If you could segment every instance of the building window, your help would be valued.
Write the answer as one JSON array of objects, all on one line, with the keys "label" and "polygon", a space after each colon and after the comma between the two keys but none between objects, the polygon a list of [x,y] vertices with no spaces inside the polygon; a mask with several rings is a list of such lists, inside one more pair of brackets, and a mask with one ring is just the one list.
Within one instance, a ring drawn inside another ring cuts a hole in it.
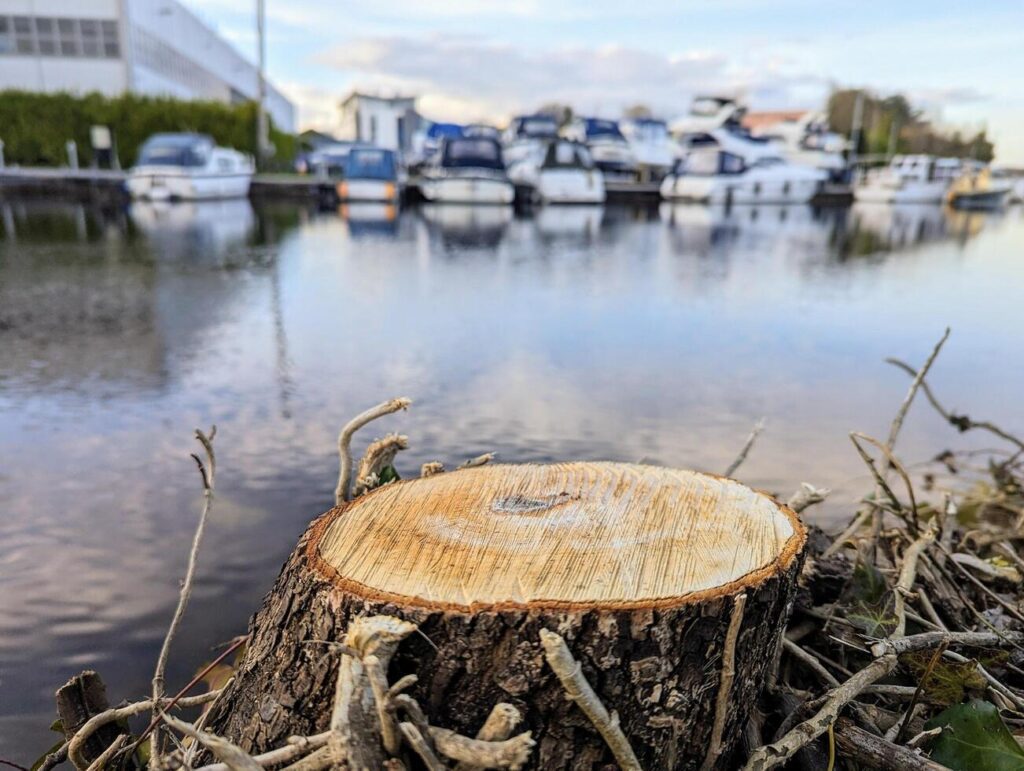
[{"label": "building window", "polygon": [[76,19],[62,18],[57,20],[57,24],[61,56],[70,57],[77,56],[81,53],[78,43],[78,27]]},{"label": "building window", "polygon": [[56,26],[54,19],[45,17],[36,17],[35,21],[37,45],[39,54],[45,56],[53,56],[57,54]]},{"label": "building window", "polygon": [[15,37],[15,48],[17,53],[22,54],[31,54],[35,52],[34,39],[32,32],[32,26],[30,17],[16,16],[12,18]]},{"label": "building window", "polygon": [[44,16],[0,16],[0,55],[36,55],[50,57],[73,57],[118,58],[121,54],[118,22],[114,20],[61,18]]}]

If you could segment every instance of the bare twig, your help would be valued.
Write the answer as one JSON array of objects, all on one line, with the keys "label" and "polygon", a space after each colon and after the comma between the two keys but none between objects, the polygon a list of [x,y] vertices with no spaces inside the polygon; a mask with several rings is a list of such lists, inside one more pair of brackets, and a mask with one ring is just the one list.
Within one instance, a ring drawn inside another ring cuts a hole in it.
[{"label": "bare twig", "polygon": [[489,741],[469,738],[447,729],[430,726],[429,731],[438,752],[451,759],[462,763],[466,763],[475,768],[500,768],[519,769],[528,761],[535,743],[531,737],[531,732],[527,731],[512,738],[500,741]]},{"label": "bare twig", "polygon": [[559,635],[546,629],[540,629],[540,636],[547,662],[559,679],[569,699],[576,703],[600,733],[611,750],[620,768],[624,771],[641,771],[641,767],[625,735],[619,726],[617,717],[610,715],[584,676],[579,664],[573,657],[564,639]]},{"label": "bare twig", "polygon": [[[308,737],[290,737],[287,745],[253,757],[254,761],[263,767],[275,766],[284,763],[288,763],[307,754],[326,746],[330,733],[328,731]],[[194,771],[231,771],[226,763],[216,763],[199,768]]]},{"label": "bare twig", "polygon": [[760,418],[755,424],[736,458],[731,463],[724,472],[723,476],[727,477],[731,477],[746,459],[757,438],[764,428],[764,418]]},{"label": "bare twig", "polygon": [[897,655],[888,654],[875,660],[829,693],[820,710],[812,717],[796,726],[777,741],[761,748],[754,752],[744,767],[745,771],[763,771],[780,765],[802,748],[826,732],[835,721],[841,710],[867,687],[891,672],[897,664]]},{"label": "bare twig", "polygon": [[1024,450],[1024,441],[1000,428],[989,421],[976,421],[965,415],[958,415],[947,410],[939,403],[928,385],[924,380],[924,371],[919,372],[914,370],[911,366],[898,359],[888,358],[886,362],[898,367],[914,377],[916,381],[920,382],[922,390],[935,410],[949,423],[962,432],[975,429],[985,430],[1016,446],[1021,450]]},{"label": "bare twig", "polygon": [[944,643],[952,647],[957,646],[984,648],[997,648],[1024,643],[1024,632],[949,632],[933,631],[896,639],[884,639],[874,642],[871,646],[871,654],[877,657],[890,654],[900,654],[913,651],[930,649]]},{"label": "bare twig", "polygon": [[[205,450],[207,465],[196,455],[192,455],[198,466],[202,478],[204,494],[204,503],[189,554],[185,577],[182,583],[177,605],[159,654],[152,682],[153,721],[162,708],[165,684],[165,672],[171,645],[176,635],[191,596],[198,554],[203,538],[214,496],[216,461],[212,442],[216,434],[216,426],[212,426],[208,436],[196,428],[195,436]],[[160,758],[162,746],[160,726],[157,724],[152,727],[151,750],[149,766],[152,771],[159,771],[161,763]]]},{"label": "bare twig", "polygon": [[[154,708],[154,703],[151,699],[107,710],[89,719],[75,734],[68,742],[68,757],[77,768],[87,768],[89,764],[81,753],[81,749],[86,740],[97,730],[104,725],[150,711]],[[212,701],[220,695],[220,689],[196,696],[180,698],[175,705],[182,708],[201,705]]]},{"label": "bare twig", "polygon": [[791,509],[797,513],[801,512],[813,505],[823,502],[832,491],[828,488],[817,488],[808,483],[802,483],[800,489],[795,492],[786,503]]},{"label": "bare twig", "polygon": [[744,592],[735,597],[728,628],[723,646],[721,675],[709,748],[702,767],[706,771],[713,768],[722,750],[722,740],[726,719],[732,706],[731,691],[735,675],[735,659],[736,647],[747,598]]},{"label": "bare twig", "polygon": [[917,392],[922,385],[925,377],[933,364],[950,334],[951,330],[947,327],[919,372],[915,374],[913,381],[891,424],[889,435],[885,445],[889,450],[893,449],[906,415]]},{"label": "bare twig", "polygon": [[[485,722],[476,735],[477,739],[487,741],[502,741],[510,737],[513,730],[522,720],[522,716],[519,710],[510,704],[502,702],[495,705]],[[484,767],[471,763],[459,762],[454,771],[476,771]]]},{"label": "bare twig", "polygon": [[429,771],[446,771],[446,768],[428,744],[422,733],[413,723],[403,722],[398,726],[406,740],[423,762]]},{"label": "bare twig", "polygon": [[350,499],[350,486],[352,469],[351,442],[353,436],[357,430],[376,419],[408,408],[412,403],[410,399],[404,397],[400,397],[377,405],[365,411],[354,418],[343,427],[339,435],[338,442],[340,460],[339,477],[335,493],[335,505],[339,505]]},{"label": "bare twig", "polygon": [[839,687],[840,681],[831,674],[820,662],[817,657],[810,653],[794,642],[784,638],[783,645],[785,650],[808,666],[832,687]]},{"label": "bare twig", "polygon": [[374,697],[379,722],[382,743],[386,752],[391,756],[397,755],[401,744],[401,739],[390,696],[387,675],[378,657],[374,655],[368,655],[363,658],[363,662]]},{"label": "bare twig", "polygon": [[358,467],[353,496],[357,497],[380,485],[380,477],[384,469],[392,465],[398,452],[409,448],[408,437],[396,434],[388,434],[382,439],[376,440],[369,445]]},{"label": "bare twig", "polygon": [[223,738],[206,731],[198,730],[191,724],[165,714],[161,717],[170,726],[181,733],[197,741],[209,750],[228,767],[229,771],[263,771],[263,767],[253,759],[250,755],[233,743]]},{"label": "bare twig", "polygon": [[904,552],[903,560],[894,594],[894,610],[897,620],[897,625],[891,636],[895,638],[904,636],[906,627],[906,595],[911,592],[916,579],[918,559],[922,551],[935,541],[936,533],[934,527],[929,527],[927,531],[915,540]]},{"label": "bare twig", "polygon": [[458,466],[456,470],[476,467],[484,465],[495,459],[495,453],[489,452],[467,460]]}]

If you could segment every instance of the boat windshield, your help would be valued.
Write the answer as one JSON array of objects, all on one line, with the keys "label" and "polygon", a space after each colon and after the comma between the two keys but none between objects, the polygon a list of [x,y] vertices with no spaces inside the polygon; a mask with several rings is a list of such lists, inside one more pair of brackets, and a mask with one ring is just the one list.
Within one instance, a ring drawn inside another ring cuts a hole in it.
[{"label": "boat windshield", "polygon": [[207,162],[214,143],[209,137],[198,135],[181,135],[166,134],[152,136],[140,147],[138,165],[150,165],[192,167],[203,167]]},{"label": "boat windshield", "polygon": [[396,165],[394,153],[388,150],[376,149],[354,149],[348,155],[345,165],[345,177],[355,179],[392,180],[396,178]]},{"label": "boat windshield", "polygon": [[534,116],[520,119],[519,125],[516,132],[517,136],[532,138],[552,138],[557,136],[557,123],[553,117],[543,116]]},{"label": "boat windshield", "polygon": [[572,142],[562,141],[551,143],[548,147],[542,167],[547,168],[567,168],[592,169],[594,164],[588,149],[583,145]]},{"label": "boat windshield", "polygon": [[497,142],[491,139],[453,139],[445,142],[441,166],[449,168],[468,167],[504,170],[504,166],[500,146]]},{"label": "boat windshield", "polygon": [[585,129],[587,138],[609,138],[624,139],[618,125],[615,121],[596,119],[586,119]]},{"label": "boat windshield", "polygon": [[643,141],[654,142],[664,140],[668,138],[668,128],[664,121],[652,119],[642,119],[634,121],[632,131],[636,138]]},{"label": "boat windshield", "polygon": [[428,129],[426,133],[427,137],[433,139],[450,138],[462,136],[463,128],[461,125],[448,123],[433,123]]}]

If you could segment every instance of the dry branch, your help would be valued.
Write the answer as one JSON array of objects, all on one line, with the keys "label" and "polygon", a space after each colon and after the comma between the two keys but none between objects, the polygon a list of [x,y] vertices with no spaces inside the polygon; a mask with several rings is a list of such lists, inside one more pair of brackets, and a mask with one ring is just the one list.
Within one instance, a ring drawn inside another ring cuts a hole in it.
[{"label": "dry branch", "polygon": [[754,752],[744,767],[745,771],[763,771],[780,765],[802,748],[826,732],[834,723],[841,710],[854,699],[868,686],[889,674],[897,665],[897,657],[893,654],[886,654],[871,663],[829,693],[819,711],[812,717],[796,726],[777,741],[761,748]]},{"label": "dry branch", "polygon": [[757,438],[764,428],[764,418],[760,418],[755,424],[739,453],[726,469],[722,475],[726,477],[732,477],[746,459]]},{"label": "dry branch", "polygon": [[627,739],[619,726],[617,718],[610,714],[598,698],[583,674],[580,665],[573,657],[564,639],[558,634],[541,628],[540,635],[547,662],[559,679],[569,699],[576,703],[596,728],[610,748],[620,768],[624,771],[640,771],[641,767]]},{"label": "dry branch", "polygon": [[253,759],[250,755],[233,743],[223,738],[206,731],[198,730],[191,724],[164,714],[163,719],[168,725],[183,734],[195,740],[208,749],[225,764],[230,771],[263,771],[263,767]]},{"label": "dry branch", "polygon": [[400,397],[377,405],[365,411],[354,418],[342,428],[338,440],[338,445],[340,460],[339,477],[335,492],[335,505],[339,505],[350,499],[350,486],[352,469],[351,442],[353,435],[362,427],[376,419],[408,408],[412,403],[410,399],[404,397]]},{"label": "dry branch", "polygon": [[[197,428],[194,435],[204,449],[206,457],[206,466],[197,455],[193,455],[202,478],[204,501],[199,521],[195,531],[188,559],[185,577],[182,583],[178,602],[159,654],[152,682],[153,721],[162,709],[165,683],[165,672],[171,645],[176,635],[191,596],[195,574],[198,554],[203,538],[209,514],[213,504],[216,464],[213,442],[217,428],[213,425],[208,436]],[[150,744],[151,750],[149,766],[152,771],[159,771],[161,763],[160,758],[162,746],[160,725],[153,725]]]}]

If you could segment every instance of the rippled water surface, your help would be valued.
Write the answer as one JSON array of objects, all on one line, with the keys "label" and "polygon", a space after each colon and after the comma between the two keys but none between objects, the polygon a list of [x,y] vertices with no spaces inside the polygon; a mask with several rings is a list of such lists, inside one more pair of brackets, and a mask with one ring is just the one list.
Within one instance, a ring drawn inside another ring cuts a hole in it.
[{"label": "rippled water surface", "polygon": [[[383,398],[406,394],[416,401],[411,412],[385,419],[362,439],[400,428],[412,441],[397,466],[407,476],[429,459],[452,463],[492,449],[506,462],[578,458],[637,460],[722,471],[761,415],[768,426],[738,476],[750,484],[788,495],[802,480],[838,490],[815,516],[828,525],[844,517],[867,482],[846,435],[852,428],[883,435],[909,381],[882,360],[895,355],[919,364],[948,323],[955,331],[931,378],[945,402],[1023,431],[1024,217],[1021,212],[964,216],[930,208],[741,208],[728,212],[690,207],[551,209],[526,217],[498,209],[441,208],[395,211],[373,206],[322,212],[288,204],[251,207],[247,201],[113,210],[71,203],[6,200],[0,208],[0,756],[30,763],[49,743],[53,688],[86,666],[102,672],[113,699],[143,696],[172,609],[200,502],[191,430],[217,423],[218,493],[190,612],[172,653],[168,687],[183,685],[217,643],[239,634],[307,522],[330,504],[336,474],[335,438],[343,420]],[[897,448],[908,461],[923,461],[945,447],[967,446],[922,405],[915,406]]]}]

